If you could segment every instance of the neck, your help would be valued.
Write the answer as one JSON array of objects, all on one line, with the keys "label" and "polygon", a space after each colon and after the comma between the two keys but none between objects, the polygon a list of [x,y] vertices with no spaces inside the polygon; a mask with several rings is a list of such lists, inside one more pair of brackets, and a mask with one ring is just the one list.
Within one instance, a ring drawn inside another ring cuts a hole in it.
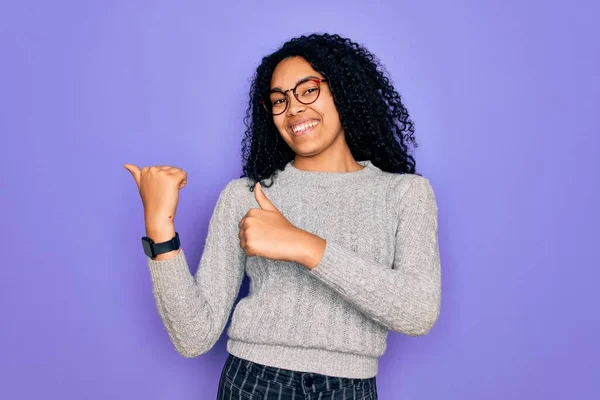
[{"label": "neck", "polygon": [[334,144],[324,151],[315,155],[307,156],[296,155],[292,164],[297,170],[320,172],[353,172],[361,170],[365,167],[357,162],[352,155],[347,143],[343,140],[337,146]]},{"label": "neck", "polygon": [[287,185],[300,185],[305,188],[312,187],[321,187],[335,185],[346,185],[359,184],[382,172],[368,160],[357,162],[359,168],[352,171],[345,171],[304,170],[296,168],[293,161],[288,163],[282,171],[278,173],[276,179],[280,184]]}]

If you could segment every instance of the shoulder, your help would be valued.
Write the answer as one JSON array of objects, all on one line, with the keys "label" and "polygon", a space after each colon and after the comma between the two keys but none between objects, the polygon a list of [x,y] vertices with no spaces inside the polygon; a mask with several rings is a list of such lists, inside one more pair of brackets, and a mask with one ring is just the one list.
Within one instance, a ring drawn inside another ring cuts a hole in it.
[{"label": "shoulder", "polygon": [[407,195],[421,194],[425,194],[429,192],[433,193],[433,188],[429,179],[420,175],[412,174],[393,174],[393,185],[392,185],[396,195],[403,197]]},{"label": "shoulder", "polygon": [[432,185],[429,179],[420,175],[408,174],[384,173],[388,181],[388,199],[394,208],[419,207],[429,208],[433,211],[437,211],[437,207],[435,193]]},{"label": "shoulder", "polygon": [[250,190],[250,183],[249,179],[245,178],[237,178],[229,181],[221,191],[220,196],[220,200],[233,203],[244,203],[249,200],[254,199],[254,194]]},{"label": "shoulder", "polygon": [[254,193],[250,191],[250,181],[246,178],[237,178],[229,181],[221,191],[219,196],[218,203],[232,211],[237,211],[243,214],[249,209],[255,207]]},{"label": "shoulder", "polygon": [[250,190],[250,180],[247,178],[237,178],[229,181],[226,185],[222,190],[221,194],[223,195],[236,197],[253,196],[252,192]]}]

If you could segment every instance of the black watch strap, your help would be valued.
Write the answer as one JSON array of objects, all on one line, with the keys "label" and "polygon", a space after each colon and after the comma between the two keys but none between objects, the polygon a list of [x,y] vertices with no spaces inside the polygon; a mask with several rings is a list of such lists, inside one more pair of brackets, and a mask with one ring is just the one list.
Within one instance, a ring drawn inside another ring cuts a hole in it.
[{"label": "black watch strap", "polygon": [[170,240],[165,242],[156,243],[148,237],[142,237],[142,243],[145,254],[149,257],[153,259],[160,254],[166,253],[170,251],[177,250],[180,248],[180,241],[178,233],[176,232],[174,237]]}]

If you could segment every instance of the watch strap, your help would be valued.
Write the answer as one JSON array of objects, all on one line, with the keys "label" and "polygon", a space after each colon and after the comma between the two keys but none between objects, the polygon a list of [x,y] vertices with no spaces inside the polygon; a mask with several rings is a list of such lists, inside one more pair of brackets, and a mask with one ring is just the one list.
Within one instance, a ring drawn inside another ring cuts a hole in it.
[{"label": "watch strap", "polygon": [[145,254],[149,257],[153,259],[160,254],[166,253],[170,251],[177,250],[180,248],[180,241],[178,233],[176,232],[174,237],[166,242],[156,243],[148,237],[142,237],[142,242]]},{"label": "watch strap", "polygon": [[171,251],[179,249],[180,245],[180,241],[178,233],[176,232],[174,237],[170,240],[165,242],[158,243],[154,243],[153,245],[155,254],[162,254]]}]

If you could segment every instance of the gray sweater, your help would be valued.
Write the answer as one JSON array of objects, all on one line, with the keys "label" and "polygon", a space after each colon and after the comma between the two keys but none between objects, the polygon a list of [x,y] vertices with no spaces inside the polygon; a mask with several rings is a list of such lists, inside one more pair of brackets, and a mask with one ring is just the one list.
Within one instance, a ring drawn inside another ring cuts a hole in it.
[{"label": "gray sweater", "polygon": [[384,353],[389,330],[411,335],[424,335],[432,328],[440,313],[441,281],[437,228],[437,204],[429,180],[418,175],[385,173],[366,160],[360,163],[366,168],[355,172],[312,172],[299,170],[290,163],[279,173],[271,187],[263,187],[264,193],[291,223],[326,240],[326,247],[320,263],[312,270],[296,263],[246,256],[239,244],[239,222],[248,210],[258,206],[244,179],[234,179],[221,192],[211,219],[203,253],[197,273],[192,277],[183,249],[173,259],[158,261],[148,258],[157,308],[171,340],[179,353],[186,357],[194,357],[209,351],[223,332],[245,273],[250,277],[250,293],[236,304],[228,332],[227,350],[232,354],[257,363],[280,368],[351,378],[366,378],[376,376],[378,369],[378,357]]}]

